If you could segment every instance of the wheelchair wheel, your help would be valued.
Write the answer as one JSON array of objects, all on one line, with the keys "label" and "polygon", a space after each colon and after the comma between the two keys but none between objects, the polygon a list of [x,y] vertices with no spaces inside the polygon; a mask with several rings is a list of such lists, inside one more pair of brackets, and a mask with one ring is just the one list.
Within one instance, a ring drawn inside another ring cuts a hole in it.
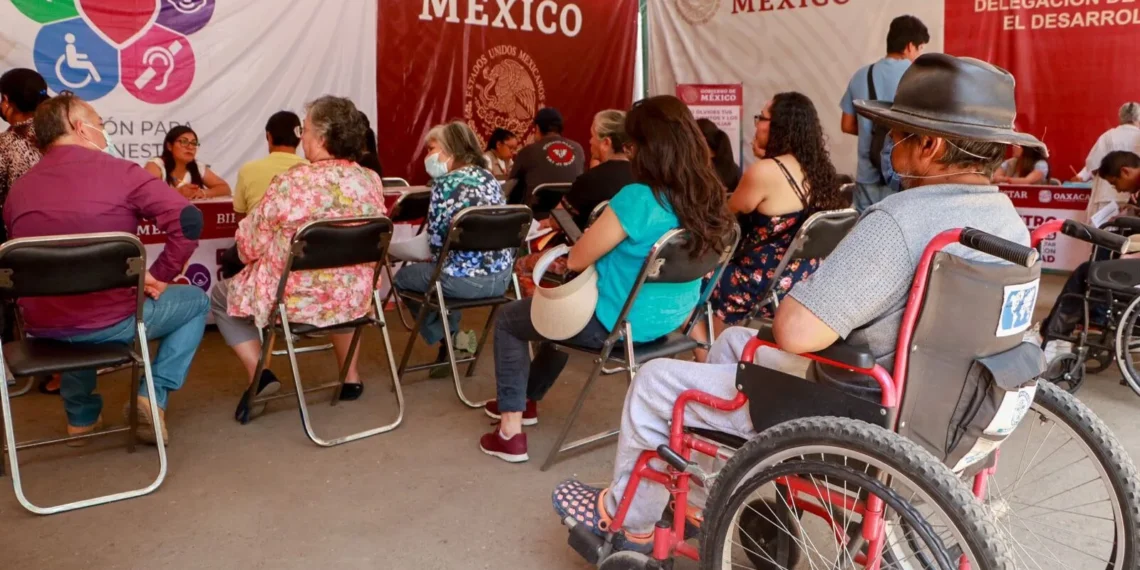
[{"label": "wheelchair wheel", "polygon": [[1140,324],[1140,295],[1130,303],[1121,316],[1120,324],[1116,331],[1115,354],[1118,365],[1125,381],[1136,394],[1140,396],[1140,329],[1136,329]]},{"label": "wheelchair wheel", "polygon": [[1046,370],[1040,378],[1056,385],[1067,392],[1075,394],[1082,384],[1087,371],[1085,362],[1081,362],[1079,356],[1073,352],[1057,355],[1049,364]]},{"label": "wheelchair wheel", "polygon": [[1140,564],[1140,489],[1137,482],[1137,470],[1123,448],[1100,420],[1076,398],[1043,381],[1038,387],[1034,403],[1018,427],[1002,445],[996,473],[988,478],[986,503],[998,525],[1018,568],[1061,568],[1077,570],[1136,569]]},{"label": "wheelchair wheel", "polygon": [[[786,422],[763,432],[738,451],[719,474],[706,507],[700,553],[702,570],[790,568],[864,568],[869,550],[863,531],[865,507],[871,497],[881,500],[884,526],[880,544],[884,567],[912,570],[957,569],[964,560],[975,570],[1005,570],[1011,568],[1009,556],[988,513],[948,468],[918,445],[880,427],[845,418],[810,418]],[[752,537],[745,526],[759,517],[770,536]],[[802,559],[798,566],[789,565],[794,555]],[[787,521],[785,517],[792,512],[804,514]]]}]

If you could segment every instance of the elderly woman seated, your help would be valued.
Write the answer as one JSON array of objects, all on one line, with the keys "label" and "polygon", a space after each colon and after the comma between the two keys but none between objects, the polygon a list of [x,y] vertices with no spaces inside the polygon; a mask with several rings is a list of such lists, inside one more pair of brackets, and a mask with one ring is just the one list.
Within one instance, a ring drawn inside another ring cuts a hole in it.
[{"label": "elderly woman seated", "polygon": [[[425,160],[425,168],[432,179],[427,228],[431,259],[426,262],[406,264],[394,277],[394,285],[398,290],[424,292],[428,289],[443,245],[455,215],[467,207],[505,204],[501,185],[488,169],[488,164],[480,149],[477,137],[467,124],[457,121],[431,129],[425,139],[428,155]],[[463,251],[449,253],[440,277],[444,296],[448,298],[475,299],[502,296],[511,280],[514,258],[510,249],[490,252]],[[427,316],[420,330],[423,338],[430,346],[440,342],[438,362],[445,362],[447,358],[442,322],[437,311]],[[459,329],[460,311],[448,310],[449,327],[454,336]],[[408,301],[414,312],[420,310],[416,303]],[[468,341],[463,348],[475,349]]]},{"label": "elderly woman seated", "polygon": [[[276,177],[258,206],[240,223],[236,238],[238,252],[246,267],[234,277],[215,286],[210,297],[217,326],[245,367],[252,384],[262,348],[258,330],[267,326],[291,240],[298,229],[310,221],[329,218],[384,215],[385,209],[381,179],[376,173],[355,163],[365,145],[366,127],[352,101],[326,95],[308,104],[301,142],[309,164],[301,164]],[[325,327],[363,317],[371,309],[373,269],[364,265],[349,268],[291,273],[286,292],[287,316],[290,322]],[[357,400],[363,391],[354,356],[345,381],[340,400]],[[339,366],[343,366],[352,335],[351,331],[331,335]],[[272,372],[266,369],[259,379],[258,396],[274,394],[281,386]],[[249,416],[250,408],[247,391],[237,407],[234,418],[240,421]]]}]

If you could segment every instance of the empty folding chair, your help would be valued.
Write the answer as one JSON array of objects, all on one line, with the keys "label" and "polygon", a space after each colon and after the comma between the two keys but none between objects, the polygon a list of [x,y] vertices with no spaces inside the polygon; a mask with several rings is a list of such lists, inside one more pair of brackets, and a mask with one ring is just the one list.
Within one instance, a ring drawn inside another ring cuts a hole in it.
[{"label": "empty folding chair", "polygon": [[[270,315],[258,367],[253,378],[259,378],[267,366],[274,341],[278,334],[284,337],[296,391],[255,400],[258,382],[253,382],[248,389],[251,405],[295,395],[300,409],[303,427],[310,440],[322,447],[330,447],[391,431],[401,424],[404,413],[404,401],[399,377],[394,366],[394,356],[377,286],[393,231],[393,222],[385,216],[317,220],[310,222],[301,227],[292,238],[290,252],[277,288],[273,310]],[[334,389],[330,404],[337,406],[348,368],[359,345],[363,328],[370,325],[378,327],[381,333],[398,405],[398,415],[392,423],[330,440],[319,437],[313,428],[305,398],[305,393]],[[299,271],[319,271],[366,264],[372,267],[372,302],[367,315],[351,321],[323,327],[289,322],[286,309],[286,289],[290,274]],[[342,331],[348,329],[354,330],[346,360],[335,382],[308,389],[304,388],[296,358],[298,351],[294,345],[294,338]]]},{"label": "empty folding chair", "polygon": [[[542,467],[543,471],[549,470],[560,454],[618,435],[619,430],[615,429],[580,439],[564,445],[576,418],[586,400],[592,386],[599,376],[626,373],[630,383],[641,365],[650,360],[673,356],[709,346],[692,338],[691,333],[706,311],[707,301],[732,257],[740,235],[739,227],[735,227],[729,244],[721,251],[713,251],[694,259],[691,255],[690,241],[686,231],[679,229],[672,230],[660,238],[652,248],[610,334],[604,342],[601,350],[570,344],[563,341],[553,342],[554,346],[596,355],[595,364],[580,393],[562,429]],[[699,299],[689,317],[681,328],[660,339],[646,343],[634,343],[632,327],[628,316],[643,286],[648,283],[684,283],[704,279]],[[613,353],[620,342],[625,350]],[[616,368],[606,368],[611,361],[617,364]]]},{"label": "empty folding chair", "polygon": [[[439,363],[432,363],[407,367],[408,361],[420,330],[429,312],[439,312],[444,330],[444,341],[457,397],[470,408],[481,408],[486,402],[473,402],[465,395],[458,371],[458,364],[469,363],[465,377],[471,377],[486,340],[499,306],[520,298],[519,282],[511,269],[515,298],[501,296],[479,299],[451,299],[444,296],[440,278],[450,252],[473,251],[485,252],[508,249],[514,250],[515,260],[525,243],[532,219],[531,210],[525,206],[509,206],[478,206],[465,208],[454,216],[427,288],[424,293],[401,290],[397,292],[406,301],[412,301],[420,306],[416,322],[399,367],[399,374],[435,368]],[[475,355],[461,360],[456,360],[447,315],[450,310],[470,309],[491,306],[491,310],[478,341]]]},{"label": "empty folding chair", "polygon": [[530,203],[534,218],[537,220],[543,220],[549,217],[550,213],[561,204],[562,200],[569,192],[572,186],[570,183],[548,183],[541,184],[535,188],[530,199]]},{"label": "empty folding chair", "polygon": [[[2,407],[5,438],[15,493],[19,502],[29,511],[43,515],[68,511],[146,495],[158,488],[166,476],[167,460],[158,422],[153,422],[159,459],[159,473],[149,485],[138,489],[76,501],[51,507],[40,507],[28,501],[23,492],[17,450],[127,432],[126,442],[129,453],[134,451],[138,416],[136,406],[141,370],[150,395],[155,392],[143,313],[145,294],[146,261],[145,248],[135,235],[117,232],[12,240],[0,246],[0,299],[9,303],[21,298],[68,296],[134,288],[136,300],[136,339],[134,345],[112,343],[89,345],[43,339],[29,338],[3,344],[0,367],[7,365],[16,376],[36,376],[56,373],[130,365],[132,370],[130,389],[128,426],[77,436],[18,443],[15,436],[9,390],[5,382],[0,382],[0,403]],[[158,418],[160,414],[156,398],[150,398],[151,418]]]},{"label": "empty folding chair", "polygon": [[384,188],[406,188],[411,186],[405,179],[397,177],[383,177],[382,180],[382,184]]},{"label": "empty folding chair", "polygon": [[[394,224],[412,224],[420,222],[417,230],[417,234],[423,231],[427,219],[431,198],[431,191],[425,191],[411,192],[405,191],[399,197],[388,214]],[[403,303],[399,296],[395,295],[395,288],[390,286],[394,283],[393,264],[390,258],[385,261],[385,269],[390,287],[381,307],[386,307],[389,301],[394,297],[398,316],[405,329],[411,330],[412,324],[405,312]]]},{"label": "empty folding chair", "polygon": [[776,292],[780,280],[790,263],[794,261],[826,258],[844,238],[860,217],[858,212],[852,209],[815,212],[802,224],[777,267],[764,292],[760,297],[761,301],[754,306],[749,317],[750,322],[757,319],[762,308],[771,304],[773,311],[779,306],[779,299]]}]

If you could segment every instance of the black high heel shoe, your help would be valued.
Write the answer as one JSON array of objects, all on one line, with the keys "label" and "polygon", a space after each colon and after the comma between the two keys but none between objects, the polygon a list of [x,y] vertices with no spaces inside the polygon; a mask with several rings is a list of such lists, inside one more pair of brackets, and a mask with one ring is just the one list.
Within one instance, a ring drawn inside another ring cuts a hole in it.
[{"label": "black high heel shoe", "polygon": [[341,401],[354,401],[360,398],[364,390],[364,387],[362,383],[345,383],[342,387],[339,399]]}]

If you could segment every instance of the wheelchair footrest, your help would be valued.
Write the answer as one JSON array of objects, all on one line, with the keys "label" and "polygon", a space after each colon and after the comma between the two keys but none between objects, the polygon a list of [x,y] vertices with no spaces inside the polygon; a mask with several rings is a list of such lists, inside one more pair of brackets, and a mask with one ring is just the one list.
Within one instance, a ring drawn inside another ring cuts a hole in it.
[{"label": "wheelchair footrest", "polygon": [[568,544],[586,560],[590,565],[597,565],[606,553],[609,546],[604,539],[593,533],[584,525],[579,524],[571,517],[567,517],[563,522],[569,529]]}]

